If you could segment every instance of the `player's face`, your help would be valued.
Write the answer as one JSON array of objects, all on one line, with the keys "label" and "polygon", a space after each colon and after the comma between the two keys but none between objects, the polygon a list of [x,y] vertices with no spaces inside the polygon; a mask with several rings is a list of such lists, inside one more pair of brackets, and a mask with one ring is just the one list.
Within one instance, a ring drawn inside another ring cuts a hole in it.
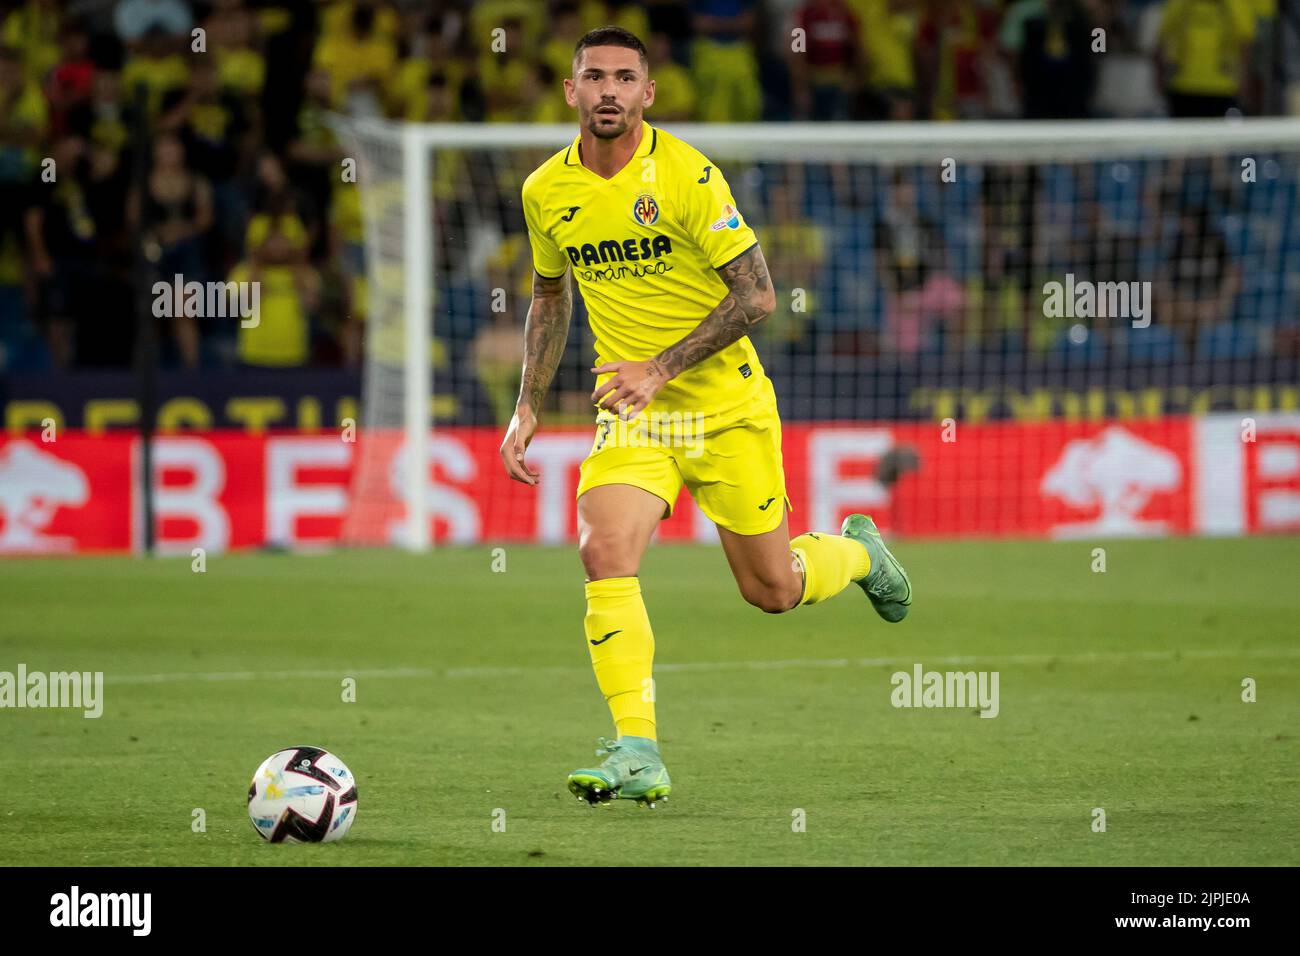
[{"label": "player's face", "polygon": [[580,124],[599,138],[615,139],[640,121],[644,110],[654,102],[654,81],[650,79],[637,51],[622,47],[602,46],[585,48],[574,63],[574,78],[564,80],[566,100],[570,106],[578,109]]}]

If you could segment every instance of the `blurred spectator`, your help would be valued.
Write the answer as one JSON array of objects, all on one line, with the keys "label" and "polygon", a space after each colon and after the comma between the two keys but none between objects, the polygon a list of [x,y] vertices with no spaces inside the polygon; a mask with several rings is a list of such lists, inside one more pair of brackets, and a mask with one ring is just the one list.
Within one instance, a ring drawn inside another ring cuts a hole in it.
[{"label": "blurred spectator", "polygon": [[246,241],[246,259],[231,270],[229,282],[259,282],[260,305],[255,326],[241,323],[238,334],[238,358],[245,365],[268,367],[300,366],[307,362],[310,352],[310,314],[319,301],[321,286],[319,273],[309,264],[310,233],[279,161],[267,153],[259,163],[260,200],[257,211],[250,221]]},{"label": "blurred spectator", "polygon": [[668,38],[674,59],[681,63],[689,63],[692,34],[692,15],[686,0],[646,0],[648,28],[650,33],[662,33]]},{"label": "blurred spectator", "polygon": [[859,32],[859,45],[866,62],[865,86],[862,91],[864,101],[855,111],[857,118],[877,120],[909,120],[915,117],[916,79],[914,53],[918,24],[916,0],[851,0],[850,4],[856,15]]},{"label": "blurred spectator", "polygon": [[59,55],[56,63],[50,70],[45,81],[45,93],[51,109],[51,130],[56,135],[66,132],[72,114],[85,106],[90,97],[96,65],[89,58],[89,35],[78,21],[68,21],[59,28]]},{"label": "blurred spectator", "polygon": [[524,330],[522,324],[508,311],[493,314],[488,324],[481,329],[472,343],[470,359],[474,371],[488,398],[496,424],[503,424],[510,421],[519,387],[519,373],[524,357]]},{"label": "blurred spectator", "polygon": [[1194,205],[1184,209],[1179,219],[1172,248],[1169,253],[1160,297],[1155,301],[1168,303],[1168,321],[1190,355],[1196,354],[1200,341],[1219,324],[1231,320],[1233,302],[1241,287],[1241,271],[1230,255],[1224,235],[1205,205]]},{"label": "blurred spectator", "polygon": [[129,107],[122,102],[121,79],[119,73],[102,69],[95,72],[88,106],[82,125],[91,147],[91,162],[98,180],[111,181],[111,185],[98,193],[96,198],[105,209],[104,215],[122,221],[125,216],[125,202],[130,171],[127,161],[132,115]]},{"label": "blurred spectator", "polygon": [[704,122],[754,122],[761,114],[762,100],[757,61],[754,54],[753,35],[756,23],[755,0],[700,0],[693,5],[695,39],[692,54],[692,70],[695,76],[699,97],[699,107],[696,118]]},{"label": "blurred spectator", "polygon": [[373,33],[391,42],[396,42],[400,26],[398,18],[393,9],[380,0],[335,0],[327,3],[321,18],[320,35],[322,39],[336,39],[346,37],[352,33],[358,11],[365,11],[363,17],[373,24]]},{"label": "blurred spectator", "polygon": [[425,85],[408,104],[407,118],[416,122],[452,122],[458,119],[455,99],[446,74],[439,72],[430,73]]},{"label": "blurred spectator", "polygon": [[665,33],[653,33],[648,42],[650,73],[656,84],[655,101],[648,113],[648,118],[657,123],[666,123],[676,121],[688,121],[694,119],[697,106],[696,90],[690,71],[672,58],[670,40]]},{"label": "blurred spectator", "polygon": [[648,16],[641,4],[630,0],[585,0],[580,6],[587,31],[608,25],[618,26],[645,40],[651,29]]},{"label": "blurred spectator", "polygon": [[193,21],[188,5],[180,0],[122,0],[117,4],[114,14],[114,21],[118,36],[125,42],[130,43],[140,40],[153,30],[167,37],[178,37],[189,33]]},{"label": "blurred spectator", "polygon": [[496,51],[489,45],[485,45],[478,59],[479,75],[486,104],[486,118],[488,122],[529,122],[530,102],[526,87],[530,79],[530,60],[526,52],[523,19],[511,16],[500,25],[504,39],[504,51]]},{"label": "blurred spectator", "polygon": [[333,191],[329,213],[330,260],[337,267],[341,313],[337,331],[342,362],[349,367],[356,367],[360,363],[362,355],[362,335],[368,305],[364,255],[364,230],[360,191],[355,184],[340,183]]},{"label": "blurred spectator", "polygon": [[229,274],[229,281],[258,283],[258,300],[253,323],[240,322],[238,334],[238,359],[246,366],[281,368],[305,365],[309,356],[310,340],[309,311],[315,306],[319,293],[319,277],[313,268],[291,257],[282,260],[276,255],[286,249],[281,232],[273,231],[267,241],[250,260],[238,264]]},{"label": "blurred spectator", "polygon": [[849,119],[851,98],[862,70],[862,53],[859,47],[859,27],[857,19],[844,0],[804,0],[794,12],[792,28],[803,31],[807,49],[792,51],[789,58],[795,119],[845,121]]},{"label": "blurred spectator", "polygon": [[779,290],[776,309],[759,325],[757,339],[770,347],[787,350],[806,336],[809,321],[818,309],[820,279],[826,268],[826,256],[829,245],[826,227],[817,223],[804,209],[803,170],[797,163],[774,167],[771,184],[763,189],[766,201],[766,221],[763,232],[763,250],[772,270],[774,286]]},{"label": "blurred spectator", "polygon": [[124,65],[122,73],[122,83],[133,103],[138,87],[144,86],[147,97],[147,107],[150,115],[156,115],[167,93],[185,88],[189,75],[189,59],[177,52],[176,46],[163,31],[157,28],[150,28],[134,46]]},{"label": "blurred spectator", "polygon": [[346,6],[350,8],[350,14],[344,23],[326,16],[325,27],[315,51],[313,66],[325,70],[332,79],[332,100],[337,107],[358,115],[382,115],[385,92],[390,88],[396,71],[397,53],[394,38],[385,25],[390,19],[395,29],[395,18],[389,10],[375,3],[359,1],[355,3],[333,7]]},{"label": "blurred spectator", "polygon": [[[577,0],[564,0],[553,7],[550,30],[541,51],[541,61],[551,68],[553,74],[560,79],[572,77],[573,52],[577,42],[586,31]],[[658,66],[657,58],[651,56],[652,68]],[[647,45],[651,42],[646,38]]]},{"label": "blurred spectator", "polygon": [[[288,145],[287,155],[290,165],[289,172],[300,193],[306,196],[313,210],[323,210],[330,206],[334,192],[345,186],[342,180],[344,152],[328,122],[332,96],[329,74],[316,68],[307,75],[306,95],[298,115],[297,134]],[[281,190],[283,177],[278,170],[278,162],[264,158],[260,178],[274,190]],[[355,190],[355,184],[349,183],[345,187]]]},{"label": "blurred spectator", "polygon": [[528,63],[520,114],[524,122],[543,123],[561,123],[574,118],[575,112],[566,102],[561,81],[556,77],[548,64],[534,60]]},{"label": "blurred spectator", "polygon": [[249,223],[245,240],[245,252],[251,254],[274,232],[306,255],[313,246],[319,234],[319,206],[313,202],[311,196],[296,188],[287,175],[283,161],[270,151],[263,153],[257,160],[254,193],[254,211]]},{"label": "blurred spectator", "polygon": [[45,136],[49,119],[49,111],[38,84],[25,77],[19,53],[11,47],[0,47],[0,248],[21,232],[28,191],[32,188],[38,172],[41,157],[39,148]]},{"label": "blurred spectator", "polygon": [[939,120],[978,118],[987,114],[986,79],[993,56],[996,15],[985,6],[960,0],[924,0],[918,28],[918,78],[926,117]]},{"label": "blurred spectator", "polygon": [[425,22],[424,29],[418,38],[421,49],[401,61],[390,95],[389,110],[392,115],[411,121],[445,122],[461,120],[459,104],[460,92],[468,73],[465,61],[451,55],[455,40],[448,32],[443,18],[431,16]]},{"label": "blurred spectator", "polygon": [[32,189],[25,222],[31,268],[36,284],[36,310],[55,364],[66,368],[74,360],[77,329],[90,321],[97,307],[94,285],[96,270],[96,232],[88,201],[88,173],[84,157],[85,142],[78,137],[68,136],[54,143],[51,152],[58,174],[56,181]]},{"label": "blurred spectator", "polygon": [[469,22],[467,35],[476,53],[489,49],[498,29],[506,29],[506,21],[514,21],[519,32],[516,38],[517,45],[512,45],[507,37],[505,53],[513,57],[526,55],[541,48],[544,34],[549,30],[547,5],[533,0],[477,0],[469,6]]},{"label": "blurred spectator", "polygon": [[1039,294],[1042,278],[1035,254],[1046,244],[1041,242],[1042,188],[1040,170],[1032,164],[988,165],[982,170],[980,204],[981,263],[976,281],[978,305],[974,307],[980,338],[988,350],[1021,351],[1031,345],[1029,340],[1035,316],[1040,315]]},{"label": "blurred spectator", "polygon": [[[132,192],[129,204],[129,222],[133,231],[143,231],[147,241],[157,247],[156,270],[162,281],[171,281],[179,274],[183,281],[207,281],[209,277],[203,254],[203,240],[213,223],[212,191],[208,179],[189,168],[181,139],[173,133],[162,133],[153,140],[153,163],[143,196]],[[172,328],[179,359],[185,367],[197,367],[199,356],[199,329],[195,317],[173,316]]]},{"label": "blurred spectator", "polygon": [[242,6],[242,0],[215,0],[211,15],[205,22],[209,52],[216,60],[219,85],[223,93],[239,97],[247,109],[253,109],[262,95],[266,72],[266,63],[258,44],[258,23],[252,12]]},{"label": "blurred spectator", "polygon": [[223,273],[236,255],[247,207],[237,176],[241,173],[242,158],[253,148],[253,123],[248,115],[243,98],[219,86],[218,66],[211,57],[198,57],[192,66],[189,83],[185,89],[171,91],[165,96],[157,129],[176,132],[183,143],[190,167],[210,184],[212,190],[217,244],[211,259]]},{"label": "blurred spectator", "polygon": [[59,35],[60,14],[59,5],[55,0],[27,0],[24,4],[7,16],[0,31],[0,38],[4,44],[19,51],[22,56],[27,79],[42,83],[50,69],[58,62],[60,54]]},{"label": "blurred spectator", "polygon": [[84,116],[76,125],[76,132],[86,139],[90,181],[93,185],[88,198],[92,217],[96,224],[101,262],[117,272],[122,280],[129,269],[130,245],[126,227],[127,212],[126,203],[131,175],[129,132],[132,117],[129,109],[121,103],[119,74],[101,69],[95,73],[90,100]]},{"label": "blurred spectator", "polygon": [[1093,52],[1092,21],[1087,10],[1079,0],[1020,0],[1009,14],[1001,34],[1002,47],[1011,57],[1023,117],[1029,119],[1086,119],[1096,80],[1096,56]]},{"label": "blurred spectator", "polygon": [[1093,0],[1097,13],[1096,26],[1104,31],[1105,55],[1097,57],[1097,86],[1090,113],[1099,118],[1162,116],[1166,111],[1153,54],[1158,42],[1160,7],[1153,3],[1137,9],[1123,0]]},{"label": "blurred spectator", "polygon": [[960,285],[948,270],[942,233],[935,222],[920,213],[915,184],[901,168],[893,176],[886,203],[876,220],[874,245],[877,259],[877,276],[885,292],[884,345],[886,349],[906,356],[937,347],[941,326],[959,319],[965,307],[965,298]]},{"label": "blurred spectator", "polygon": [[1237,105],[1244,71],[1244,59],[1255,30],[1254,4],[1249,0],[1167,0],[1161,27],[1161,66],[1171,114],[1176,117],[1205,117],[1222,116]]}]

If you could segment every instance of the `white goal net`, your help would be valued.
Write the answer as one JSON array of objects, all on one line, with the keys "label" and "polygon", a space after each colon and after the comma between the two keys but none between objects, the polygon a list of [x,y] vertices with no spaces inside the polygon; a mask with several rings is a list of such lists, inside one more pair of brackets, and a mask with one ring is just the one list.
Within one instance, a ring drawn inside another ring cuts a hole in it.
[{"label": "white goal net", "polygon": [[[719,164],[762,245],[778,291],[778,306],[753,339],[775,385],[783,419],[792,422],[974,422],[1113,419],[1294,409],[1300,341],[1300,123],[1289,119],[1059,123],[666,125]],[[357,160],[365,224],[369,297],[360,446],[345,539],[423,549],[435,540],[489,540],[515,521],[518,499],[507,494],[485,500],[473,518],[460,518],[430,475],[461,466],[437,440],[438,428],[464,429],[469,442],[499,441],[518,389],[532,263],[519,200],[523,178],[576,134],[571,126],[419,125],[359,120],[341,122],[344,143]],[[550,393],[541,428],[589,425],[592,346],[579,297],[567,351]],[[935,515],[964,506],[938,485],[929,490]],[[928,513],[914,515],[919,530],[938,526]]]}]

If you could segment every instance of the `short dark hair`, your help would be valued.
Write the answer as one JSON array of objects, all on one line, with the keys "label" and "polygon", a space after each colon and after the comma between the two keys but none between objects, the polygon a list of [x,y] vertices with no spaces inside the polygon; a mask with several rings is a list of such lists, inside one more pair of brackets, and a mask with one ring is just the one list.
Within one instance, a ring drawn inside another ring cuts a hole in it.
[{"label": "short dark hair", "polygon": [[615,26],[605,26],[590,31],[578,40],[574,50],[575,61],[584,49],[591,47],[612,46],[627,48],[638,52],[643,65],[648,66],[648,54],[645,45],[636,35],[625,29]]}]

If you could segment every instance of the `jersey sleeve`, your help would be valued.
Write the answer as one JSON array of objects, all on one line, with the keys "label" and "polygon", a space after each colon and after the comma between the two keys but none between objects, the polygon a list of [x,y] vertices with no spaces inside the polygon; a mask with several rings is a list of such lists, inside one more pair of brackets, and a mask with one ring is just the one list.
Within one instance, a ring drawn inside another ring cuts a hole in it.
[{"label": "jersey sleeve", "polygon": [[522,204],[532,252],[534,270],[544,278],[552,279],[561,277],[567,272],[568,259],[542,225],[540,209],[537,193],[531,182],[526,182],[522,191]]},{"label": "jersey sleeve", "polygon": [[757,243],[757,237],[738,210],[730,189],[721,171],[702,156],[698,171],[689,167],[682,198],[683,225],[702,250],[712,268],[720,268]]}]

